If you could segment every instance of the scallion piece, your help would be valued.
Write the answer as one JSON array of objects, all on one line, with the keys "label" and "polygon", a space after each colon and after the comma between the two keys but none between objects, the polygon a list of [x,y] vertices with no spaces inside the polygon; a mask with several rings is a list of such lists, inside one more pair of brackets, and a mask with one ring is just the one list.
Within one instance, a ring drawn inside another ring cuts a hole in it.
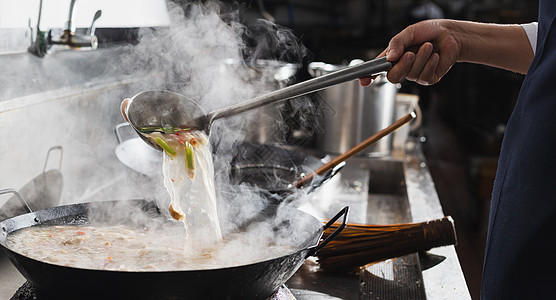
[{"label": "scallion piece", "polygon": [[171,147],[163,140],[159,137],[156,137],[155,139],[155,143],[159,145],[167,154],[173,157],[175,157],[177,154],[176,150],[175,150]]},{"label": "scallion piece", "polygon": [[138,130],[142,133],[150,133],[155,132],[159,130],[159,127],[142,127]]},{"label": "scallion piece", "polygon": [[186,170],[188,174],[188,176],[192,179],[193,179],[195,174],[194,171],[195,170],[194,151],[193,147],[190,143],[186,141],[185,144],[185,158],[186,156],[185,163]]}]

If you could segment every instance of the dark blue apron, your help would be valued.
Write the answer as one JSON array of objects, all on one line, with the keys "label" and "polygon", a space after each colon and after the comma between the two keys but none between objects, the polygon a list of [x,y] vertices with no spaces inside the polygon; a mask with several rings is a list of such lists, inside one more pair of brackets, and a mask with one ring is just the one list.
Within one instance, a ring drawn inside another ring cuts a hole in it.
[{"label": "dark blue apron", "polygon": [[492,196],[484,265],[483,270],[482,299],[556,299],[556,55],[556,0],[541,1],[539,7],[539,25],[536,55],[524,80],[516,106],[508,123],[501,151],[499,163]]}]

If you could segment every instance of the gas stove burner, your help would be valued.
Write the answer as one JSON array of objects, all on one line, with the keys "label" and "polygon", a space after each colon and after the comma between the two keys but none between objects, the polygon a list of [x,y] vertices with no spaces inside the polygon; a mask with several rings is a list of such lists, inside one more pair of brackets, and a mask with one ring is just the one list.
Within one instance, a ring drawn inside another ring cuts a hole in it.
[{"label": "gas stove burner", "polygon": [[[27,281],[17,290],[10,300],[56,300],[56,298],[48,297],[46,295],[42,295],[32,284]],[[284,285],[269,298],[266,300],[296,300],[296,299],[289,289]]]},{"label": "gas stove burner", "polygon": [[292,292],[284,285],[283,285],[267,300],[296,300],[296,299]]},{"label": "gas stove burner", "polygon": [[26,300],[30,299],[41,300],[47,300],[48,298],[40,296],[37,290],[32,284],[27,281],[16,291],[16,293],[12,296],[11,300]]}]

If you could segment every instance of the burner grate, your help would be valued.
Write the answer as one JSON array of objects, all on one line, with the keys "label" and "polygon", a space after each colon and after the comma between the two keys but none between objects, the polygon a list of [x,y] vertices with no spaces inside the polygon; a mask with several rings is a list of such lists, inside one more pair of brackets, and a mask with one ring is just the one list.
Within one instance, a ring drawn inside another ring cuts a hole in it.
[{"label": "burner grate", "polygon": [[[15,293],[10,300],[56,300],[55,298],[49,297],[45,295],[41,295],[39,291],[30,283],[27,280]],[[296,299],[289,289],[283,284],[277,292],[266,300],[296,300]]]}]

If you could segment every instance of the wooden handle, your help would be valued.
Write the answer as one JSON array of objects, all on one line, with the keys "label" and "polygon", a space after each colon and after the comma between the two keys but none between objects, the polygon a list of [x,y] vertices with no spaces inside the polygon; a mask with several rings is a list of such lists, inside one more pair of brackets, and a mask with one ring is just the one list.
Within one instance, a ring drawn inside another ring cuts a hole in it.
[{"label": "wooden handle", "polygon": [[311,181],[315,175],[321,175],[333,168],[340,163],[354,156],[362,151],[383,137],[409,122],[415,118],[416,114],[412,112],[399,119],[391,125],[373,135],[354,147],[325,164],[312,173],[309,174],[303,178],[295,182],[294,185],[297,188],[302,187],[306,183]]},{"label": "wooden handle", "polygon": [[[457,244],[457,239],[454,222],[450,215],[439,219],[418,223],[406,223],[385,225],[357,224],[348,223],[340,235],[339,235],[326,246],[319,250],[317,254],[320,266],[323,270],[337,272],[353,270],[370,263],[406,255],[417,252],[426,251],[436,247]],[[340,225],[336,223],[328,228],[324,233],[323,238],[327,237],[334,229]]]}]

